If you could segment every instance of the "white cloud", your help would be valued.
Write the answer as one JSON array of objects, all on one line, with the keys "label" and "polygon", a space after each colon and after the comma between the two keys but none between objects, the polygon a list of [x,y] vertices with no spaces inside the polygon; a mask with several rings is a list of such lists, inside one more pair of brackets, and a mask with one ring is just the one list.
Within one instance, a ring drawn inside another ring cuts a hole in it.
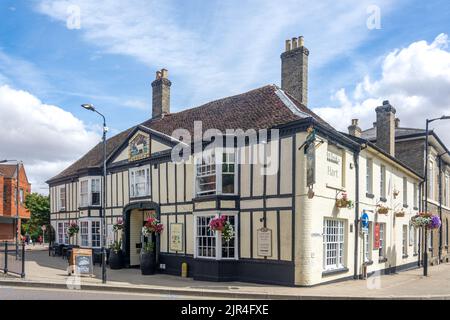
[{"label": "white cloud", "polygon": [[[59,22],[62,27],[66,26],[69,5],[79,5],[81,14],[81,29],[73,32],[79,32],[85,41],[97,47],[96,52],[126,55],[134,58],[153,69],[167,67],[171,74],[183,79],[183,83],[174,83],[174,88],[181,85],[185,92],[189,92],[188,105],[174,107],[187,107],[263,85],[279,80],[279,56],[284,47],[284,39],[304,34],[307,45],[313,54],[310,68],[317,68],[338,57],[349,54],[366,39],[371,31],[366,28],[367,7],[374,2],[370,0],[356,1],[348,0],[339,2],[330,0],[317,2],[298,0],[285,0],[282,4],[272,0],[244,1],[221,1],[204,3],[169,1],[131,0],[124,4],[117,1],[101,0],[97,1],[81,0],[40,0],[36,9]],[[392,1],[381,0],[377,2],[381,9],[382,16],[386,17],[393,8]]]},{"label": "white cloud", "polygon": [[70,113],[56,106],[44,104],[36,97],[28,92],[15,89],[7,85],[0,85],[0,123],[2,123],[2,133],[0,137],[1,151],[0,158],[16,159],[24,161],[28,177],[31,181],[33,191],[45,193],[45,181],[61,171],[91,148],[100,138],[97,134],[87,128],[83,122]]},{"label": "white cloud", "polygon": [[[401,122],[401,126],[424,128],[426,118],[438,117],[442,115],[450,115],[450,52],[448,48],[448,35],[440,34],[430,43],[423,41],[417,41],[402,49],[396,49],[386,55],[382,61],[380,80],[371,80],[367,74],[362,81],[356,85],[353,94],[347,94],[343,88],[335,93],[334,97],[339,107],[324,107],[315,109],[316,112],[338,128],[345,131],[350,122],[350,118],[360,118],[363,128],[370,127],[375,120],[375,108],[381,104],[383,100],[389,100],[396,109]],[[443,129],[449,127],[449,123],[443,123],[436,123],[437,131],[444,139],[450,146],[450,131]]]}]

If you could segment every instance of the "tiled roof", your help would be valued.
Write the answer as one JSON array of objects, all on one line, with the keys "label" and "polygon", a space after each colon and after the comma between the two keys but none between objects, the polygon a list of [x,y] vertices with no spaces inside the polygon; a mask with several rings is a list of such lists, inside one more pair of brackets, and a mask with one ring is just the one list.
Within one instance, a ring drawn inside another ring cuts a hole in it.
[{"label": "tiled roof", "polygon": [[[210,102],[198,107],[167,115],[162,118],[146,120],[142,125],[167,135],[171,136],[174,130],[181,128],[186,129],[193,134],[194,121],[202,121],[202,131],[213,128],[220,130],[224,133],[226,129],[240,129],[244,130],[253,129],[258,130],[272,127],[308,117],[312,117],[322,124],[332,128],[325,121],[292,97],[274,85],[269,85],[244,93]],[[47,182],[75,175],[81,169],[100,167],[102,162],[102,144],[100,143],[81,158],[59,174]],[[130,133],[135,127],[132,127],[107,140],[107,152],[108,156],[124,143]]]},{"label": "tiled roof", "polygon": [[[400,128],[396,128],[395,135],[397,137],[408,136],[408,135],[425,133],[425,129],[410,128],[406,128],[398,127]],[[361,133],[363,138],[371,141],[376,140],[376,127],[372,127],[372,128],[365,130]]]},{"label": "tiled roof", "polygon": [[13,164],[14,165],[8,164],[0,164],[0,174],[7,178],[15,178],[17,165]]}]

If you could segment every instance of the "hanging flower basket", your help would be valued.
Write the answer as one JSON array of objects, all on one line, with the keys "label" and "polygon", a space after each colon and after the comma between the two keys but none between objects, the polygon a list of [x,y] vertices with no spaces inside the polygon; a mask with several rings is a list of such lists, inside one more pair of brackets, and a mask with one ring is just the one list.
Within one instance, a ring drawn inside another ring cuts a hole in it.
[{"label": "hanging flower basket", "polygon": [[163,231],[164,227],[162,223],[160,223],[158,219],[157,219],[153,216],[152,216],[148,218],[143,228],[142,229],[142,235],[146,237],[149,237],[154,233],[160,234]]},{"label": "hanging flower basket", "polygon": [[118,220],[113,226],[113,231],[115,232],[119,232],[117,231],[123,230],[124,226],[123,220],[122,219],[118,219]]},{"label": "hanging flower basket", "polygon": [[382,205],[377,205],[377,212],[378,214],[382,214],[387,215],[389,211],[389,208]]},{"label": "hanging flower basket", "polygon": [[429,229],[439,229],[441,225],[441,221],[439,217],[439,216],[429,213],[422,212],[418,214],[411,218],[411,223],[415,228],[425,227]]},{"label": "hanging flower basket", "polygon": [[403,217],[405,216],[405,212],[402,210],[395,212],[395,217]]},{"label": "hanging flower basket", "polygon": [[233,227],[229,221],[227,220],[227,216],[225,215],[219,216],[221,217],[211,219],[209,225],[210,230],[223,233],[222,234],[222,238],[227,242],[229,242],[234,236],[234,231]]},{"label": "hanging flower basket", "polygon": [[79,226],[76,224],[78,223],[72,222],[67,229],[67,232],[70,237],[71,237],[78,233],[79,231]]},{"label": "hanging flower basket", "polygon": [[341,198],[337,198],[335,204],[337,208],[346,208],[351,209],[355,206],[354,205],[353,201],[349,200],[347,194],[343,192]]}]

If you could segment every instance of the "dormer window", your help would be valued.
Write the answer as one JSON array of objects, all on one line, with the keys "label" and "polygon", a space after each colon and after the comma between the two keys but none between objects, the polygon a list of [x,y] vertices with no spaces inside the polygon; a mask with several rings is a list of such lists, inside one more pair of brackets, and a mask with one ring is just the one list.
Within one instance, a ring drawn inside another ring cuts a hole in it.
[{"label": "dormer window", "polygon": [[197,159],[196,170],[196,192],[197,196],[201,196],[217,194],[236,194],[236,166],[235,151],[231,149],[220,150],[220,154],[217,150],[204,152],[201,159]]},{"label": "dormer window", "polygon": [[80,181],[80,207],[95,206],[100,206],[101,200],[101,177],[91,177],[89,178],[85,178]]}]

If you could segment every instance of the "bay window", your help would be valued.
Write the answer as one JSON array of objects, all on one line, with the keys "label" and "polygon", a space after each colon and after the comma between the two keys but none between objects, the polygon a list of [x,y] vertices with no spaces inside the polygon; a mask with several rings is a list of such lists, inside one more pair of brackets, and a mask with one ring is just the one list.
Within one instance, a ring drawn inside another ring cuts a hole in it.
[{"label": "bay window", "polygon": [[225,214],[227,217],[227,221],[229,221],[233,228],[234,232],[234,236],[228,241],[222,238],[221,232],[212,231],[209,227],[209,224],[211,220],[220,216],[219,214],[212,213],[210,214],[198,214],[195,218],[195,258],[207,258],[219,260],[220,259],[237,259],[237,239],[236,239],[238,232],[236,214]]},{"label": "bay window", "polygon": [[101,202],[101,177],[90,177],[92,178],[87,178],[80,180],[80,207],[95,206],[100,206]]},{"label": "bay window", "polygon": [[324,257],[323,266],[324,270],[330,270],[344,268],[344,242],[345,238],[344,233],[344,221],[335,219],[325,219],[323,229],[323,245]]},{"label": "bay window", "polygon": [[201,159],[198,159],[196,165],[196,192],[197,196],[200,196],[216,194],[235,194],[237,189],[236,168],[236,152],[232,149],[225,149],[220,152],[216,151],[203,152]]},{"label": "bay window", "polygon": [[101,224],[100,219],[84,219],[80,221],[80,241],[82,247],[88,247],[97,248],[101,247]]},{"label": "bay window", "polygon": [[131,197],[141,197],[150,195],[150,166],[141,167],[130,169],[130,193]]}]

